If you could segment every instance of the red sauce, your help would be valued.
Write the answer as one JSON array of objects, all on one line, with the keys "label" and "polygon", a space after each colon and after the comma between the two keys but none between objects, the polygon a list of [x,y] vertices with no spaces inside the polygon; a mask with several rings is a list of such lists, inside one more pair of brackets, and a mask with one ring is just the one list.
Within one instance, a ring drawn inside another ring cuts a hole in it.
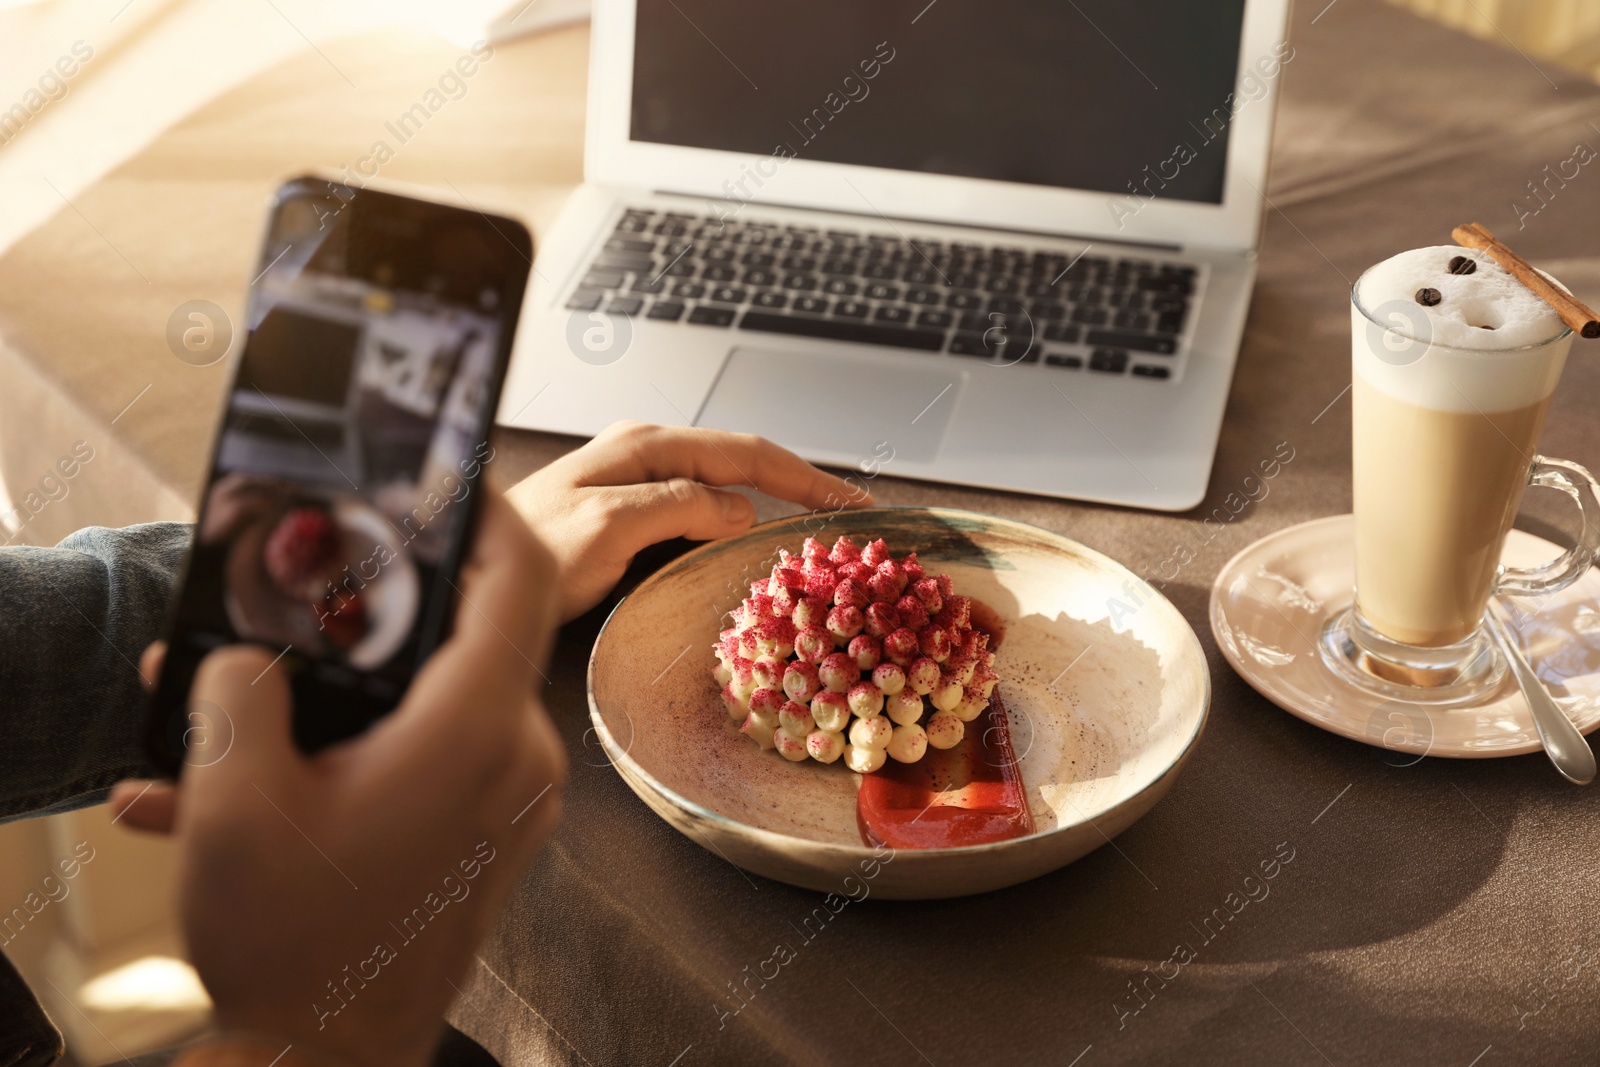
[{"label": "red sauce", "polygon": [[886,844],[895,848],[941,848],[980,844],[1029,835],[1035,830],[998,685],[987,708],[968,724],[962,742],[947,751],[929,747],[921,760],[910,765],[890,759],[880,770],[862,777],[857,800],[857,821],[862,840],[872,846]]}]

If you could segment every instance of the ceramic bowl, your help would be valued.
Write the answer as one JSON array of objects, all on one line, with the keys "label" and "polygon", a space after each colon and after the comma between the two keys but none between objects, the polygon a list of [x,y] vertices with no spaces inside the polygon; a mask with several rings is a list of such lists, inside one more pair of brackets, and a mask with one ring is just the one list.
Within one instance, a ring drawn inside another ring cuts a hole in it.
[{"label": "ceramic bowl", "polygon": [[[853,885],[869,881],[871,895],[903,899],[951,897],[997,889],[1052,871],[1099,847],[1140,818],[1169,790],[1202,733],[1209,702],[1208,666],[1194,632],[1173,605],[1122,565],[1080,543],[1041,528],[993,516],[945,509],[872,508],[774,521],[689,552],[647,579],[615,608],[596,641],[589,666],[588,691],[594,728],[609,758],[630,787],[662,818],[713,854],[754,873],[818,891],[861,894]],[[766,577],[781,547],[797,553],[808,533],[830,542],[844,534],[860,543],[881,536],[897,556],[914,549],[930,573],[948,572],[958,592],[985,601],[1009,627],[995,663],[1037,832],[1027,837],[968,847],[893,851],[863,845],[854,816],[858,777],[841,763],[788,762],[739,733],[720,702],[712,645],[753,580]]]}]

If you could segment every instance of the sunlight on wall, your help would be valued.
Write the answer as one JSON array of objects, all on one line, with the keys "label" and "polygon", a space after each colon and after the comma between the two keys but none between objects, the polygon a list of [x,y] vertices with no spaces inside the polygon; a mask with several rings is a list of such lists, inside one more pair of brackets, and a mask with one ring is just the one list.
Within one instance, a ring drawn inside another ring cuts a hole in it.
[{"label": "sunlight on wall", "polygon": [[1580,71],[1600,82],[1600,4],[1592,0],[1389,0],[1394,4],[1489,41]]},{"label": "sunlight on wall", "polygon": [[80,988],[78,998],[86,1007],[108,1012],[138,1010],[210,1009],[210,1001],[195,971],[188,963],[173,957],[150,955],[135,960],[95,977]]}]

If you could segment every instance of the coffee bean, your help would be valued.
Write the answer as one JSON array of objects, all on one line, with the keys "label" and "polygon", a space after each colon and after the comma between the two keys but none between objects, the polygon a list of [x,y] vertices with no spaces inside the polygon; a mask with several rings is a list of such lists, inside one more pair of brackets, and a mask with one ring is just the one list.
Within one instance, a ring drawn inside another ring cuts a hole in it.
[{"label": "coffee bean", "polygon": [[1436,306],[1442,301],[1442,295],[1439,290],[1432,288],[1422,288],[1417,291],[1415,298],[1418,303],[1425,306]]},{"label": "coffee bean", "polygon": [[1476,271],[1476,261],[1466,257],[1457,255],[1449,261],[1448,268],[1449,273],[1453,275],[1470,275]]}]

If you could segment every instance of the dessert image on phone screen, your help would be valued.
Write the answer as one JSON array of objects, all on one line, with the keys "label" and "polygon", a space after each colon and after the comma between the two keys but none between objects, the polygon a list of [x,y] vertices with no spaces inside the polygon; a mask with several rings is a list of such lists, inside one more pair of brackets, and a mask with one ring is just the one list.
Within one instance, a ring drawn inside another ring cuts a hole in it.
[{"label": "dessert image on phone screen", "polygon": [[415,266],[387,266],[366,247],[364,270],[352,270],[352,222],[359,225],[356,207],[290,198],[279,205],[268,247],[284,250],[253,288],[245,349],[229,396],[178,621],[179,629],[210,644],[244,639],[291,651],[298,660],[340,665],[403,683],[417,664],[419,623],[481,468],[491,452],[482,435],[483,410],[498,367],[501,292],[493,285],[470,291],[417,279]]},{"label": "dessert image on phone screen", "polygon": [[285,271],[282,260],[260,281],[250,336],[222,430],[215,474],[207,495],[191,577],[206,569],[219,583],[225,632],[373,671],[403,651],[415,628],[423,587],[430,585],[446,549],[452,506],[463,498],[489,450],[476,439],[481,401],[493,368],[498,320],[486,310],[316,269],[320,248],[305,247],[305,267]]},{"label": "dessert image on phone screen", "polygon": [[494,455],[486,437],[527,270],[518,224],[440,205],[307,179],[286,185],[275,204],[248,306],[244,346],[229,390],[183,588],[170,627],[170,647],[156,699],[165,717],[156,730],[171,755],[178,755],[187,690],[197,664],[210,649],[242,640],[277,652],[296,692],[296,735],[307,748],[350,735],[393,706],[421,662],[447,631],[455,596],[453,586],[484,466]]}]

